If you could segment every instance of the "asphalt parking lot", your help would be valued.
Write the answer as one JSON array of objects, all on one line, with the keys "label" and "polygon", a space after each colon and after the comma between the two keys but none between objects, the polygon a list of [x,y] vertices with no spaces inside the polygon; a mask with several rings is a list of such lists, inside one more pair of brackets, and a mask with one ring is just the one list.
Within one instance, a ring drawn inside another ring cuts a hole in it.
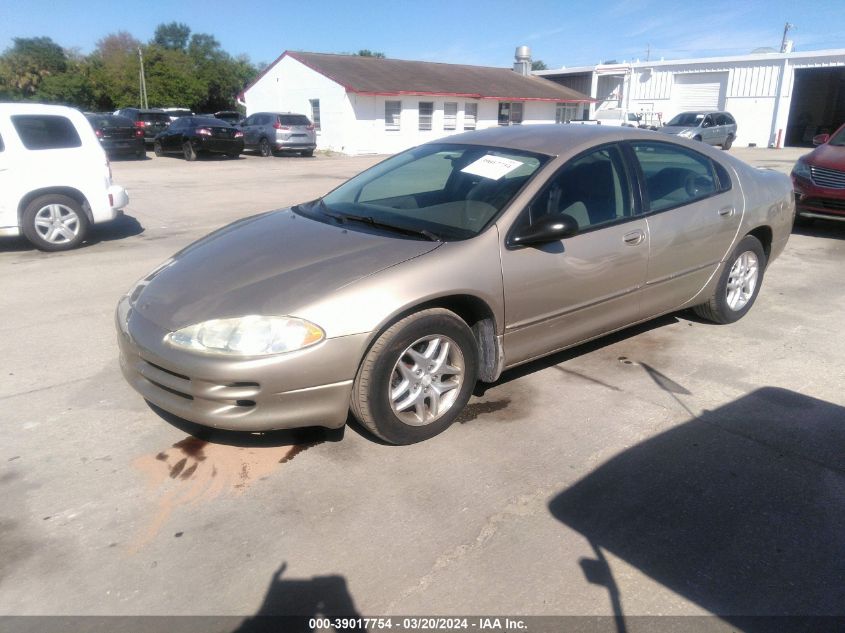
[{"label": "asphalt parking lot", "polygon": [[[785,253],[768,268],[759,300],[746,318],[730,326],[709,325],[684,312],[507,372],[498,383],[478,392],[457,424],[430,442],[399,448],[379,444],[351,425],[342,433],[313,430],[262,435],[211,433],[155,411],[124,383],[119,369],[112,314],[117,300],[138,278],[183,246],[234,219],[316,197],[380,158],[335,156],[184,160],[149,155],[146,161],[113,161],[114,179],[131,192],[126,218],[96,230],[91,244],[68,253],[42,254],[18,239],[0,239],[0,430],[0,614],[136,615],[140,614],[229,615],[356,610],[360,615],[496,614],[647,615],[744,614],[842,614],[845,610],[845,396],[842,391],[845,225],[822,222],[793,234]],[[730,151],[753,163],[787,172],[802,150],[734,149]]]}]

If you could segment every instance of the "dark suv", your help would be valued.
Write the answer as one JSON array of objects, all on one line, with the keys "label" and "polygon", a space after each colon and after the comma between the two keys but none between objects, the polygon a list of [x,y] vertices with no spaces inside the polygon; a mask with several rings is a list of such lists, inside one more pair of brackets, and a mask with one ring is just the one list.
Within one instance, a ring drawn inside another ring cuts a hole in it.
[{"label": "dark suv", "polygon": [[171,122],[170,116],[165,111],[153,109],[124,108],[114,112],[114,114],[128,118],[133,121],[135,126],[144,130],[144,141],[146,145],[152,145],[154,141],[155,136],[168,128]]},{"label": "dark suv", "polygon": [[260,112],[251,115],[238,125],[243,130],[245,149],[257,149],[262,156],[271,156],[274,152],[286,150],[299,152],[303,156],[312,156],[316,147],[316,136],[315,127],[306,115],[286,113]]}]

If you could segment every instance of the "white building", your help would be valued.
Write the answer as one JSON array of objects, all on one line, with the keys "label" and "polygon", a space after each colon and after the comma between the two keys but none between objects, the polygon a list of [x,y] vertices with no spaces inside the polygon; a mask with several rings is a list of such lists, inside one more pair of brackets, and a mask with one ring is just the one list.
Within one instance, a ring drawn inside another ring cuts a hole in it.
[{"label": "white building", "polygon": [[247,87],[241,97],[248,114],[264,111],[304,113],[309,116],[318,128],[317,148],[352,154],[373,153],[392,153],[429,141],[465,131],[500,125],[564,122],[585,115],[590,99],[583,94],[546,79],[525,75],[510,69],[387,59],[381,58],[286,51]]},{"label": "white building", "polygon": [[597,100],[590,110],[591,119],[597,109],[618,108],[643,115],[649,123],[665,122],[680,112],[691,110],[725,110],[734,115],[738,124],[736,144],[779,147],[808,144],[814,134],[831,131],[845,122],[845,49],[823,51],[751,54],[739,56],[668,61],[651,61],[538,71],[534,74],[587,94]]}]

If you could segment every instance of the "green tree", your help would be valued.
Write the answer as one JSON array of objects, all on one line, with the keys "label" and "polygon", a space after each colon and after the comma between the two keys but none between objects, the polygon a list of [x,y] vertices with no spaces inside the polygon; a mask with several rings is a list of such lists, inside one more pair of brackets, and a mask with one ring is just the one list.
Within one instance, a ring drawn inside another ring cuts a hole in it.
[{"label": "green tree", "polygon": [[5,93],[8,99],[28,99],[34,95],[42,81],[47,77],[63,73],[67,67],[67,57],[63,49],[49,37],[38,37],[34,38],[13,38],[13,45],[5,51],[0,59],[0,93]]},{"label": "green tree", "polygon": [[531,70],[534,71],[547,70],[548,68],[546,64],[541,60],[532,61]]},{"label": "green tree", "polygon": [[144,50],[146,81],[149,104],[154,107],[183,106],[193,107],[202,102],[208,93],[208,83],[204,78],[197,75],[195,66],[188,54],[183,51],[166,48],[151,43]]},{"label": "green tree", "polygon": [[174,50],[185,50],[188,44],[191,31],[190,27],[185,24],[174,21],[166,24],[159,24],[154,32],[153,43],[163,48]]},{"label": "green tree", "polygon": [[142,43],[125,30],[108,35],[98,41],[94,52],[89,56],[91,79],[95,86],[95,93],[99,110],[111,110],[119,108],[140,105],[139,86],[140,63],[137,51],[142,47]]},{"label": "green tree", "polygon": [[387,57],[383,52],[373,51],[366,49],[361,49],[355,55],[364,57],[385,58]]}]

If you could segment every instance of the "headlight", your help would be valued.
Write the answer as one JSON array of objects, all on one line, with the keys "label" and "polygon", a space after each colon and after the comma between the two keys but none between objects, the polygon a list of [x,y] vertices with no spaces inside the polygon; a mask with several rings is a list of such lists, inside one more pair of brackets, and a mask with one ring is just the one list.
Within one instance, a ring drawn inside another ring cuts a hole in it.
[{"label": "headlight", "polygon": [[249,315],[237,318],[211,320],[183,328],[166,336],[164,341],[174,347],[198,352],[238,356],[259,356],[277,354],[299,350],[318,343],[324,339],[325,334],[321,328],[307,321],[293,317]]},{"label": "headlight", "polygon": [[793,173],[795,176],[810,180],[812,175],[809,167],[803,158],[799,158],[795,165],[793,169]]}]

